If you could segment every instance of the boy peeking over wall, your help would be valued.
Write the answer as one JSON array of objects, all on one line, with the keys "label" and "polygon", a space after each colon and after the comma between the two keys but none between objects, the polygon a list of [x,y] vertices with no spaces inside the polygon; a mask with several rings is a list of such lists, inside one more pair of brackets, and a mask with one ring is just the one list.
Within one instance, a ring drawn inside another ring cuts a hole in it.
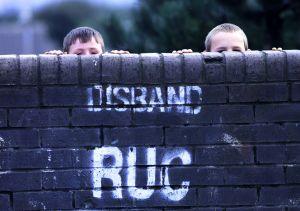
[{"label": "boy peeking over wall", "polygon": [[[56,55],[65,54],[88,55],[96,55],[105,53],[105,48],[104,41],[100,33],[96,30],[92,28],[88,27],[79,27],[70,31],[65,37],[63,43],[63,51],[58,50],[54,50],[46,52],[45,54],[52,54]],[[113,50],[115,51],[111,51],[111,53],[120,54],[126,54],[130,53],[128,51],[118,50]]]}]

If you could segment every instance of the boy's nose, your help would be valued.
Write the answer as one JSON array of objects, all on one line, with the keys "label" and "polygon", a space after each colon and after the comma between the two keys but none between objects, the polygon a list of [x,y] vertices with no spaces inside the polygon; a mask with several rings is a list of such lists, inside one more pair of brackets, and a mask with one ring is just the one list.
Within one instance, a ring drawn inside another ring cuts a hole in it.
[{"label": "boy's nose", "polygon": [[90,55],[92,54],[88,51],[84,51],[83,55]]}]

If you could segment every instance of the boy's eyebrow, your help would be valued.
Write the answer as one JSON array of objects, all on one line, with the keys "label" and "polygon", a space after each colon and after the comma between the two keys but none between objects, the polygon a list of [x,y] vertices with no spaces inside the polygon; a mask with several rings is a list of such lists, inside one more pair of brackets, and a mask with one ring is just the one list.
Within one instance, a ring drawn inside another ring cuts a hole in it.
[{"label": "boy's eyebrow", "polygon": [[239,46],[234,46],[233,49],[241,50],[242,48]]},{"label": "boy's eyebrow", "polygon": [[215,50],[217,51],[224,50],[228,50],[224,47],[220,47]]},{"label": "boy's eyebrow", "polygon": [[100,50],[97,48],[92,47],[94,48],[90,48],[88,49],[95,50]]},{"label": "boy's eyebrow", "polygon": [[85,49],[79,48],[74,50],[76,52],[77,51],[81,51]]}]

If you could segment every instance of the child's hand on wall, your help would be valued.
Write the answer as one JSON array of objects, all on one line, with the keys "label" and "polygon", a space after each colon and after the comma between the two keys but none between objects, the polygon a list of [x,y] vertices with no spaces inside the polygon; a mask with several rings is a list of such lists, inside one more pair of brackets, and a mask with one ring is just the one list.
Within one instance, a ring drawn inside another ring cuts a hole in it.
[{"label": "child's hand on wall", "polygon": [[180,50],[177,51],[175,50],[171,53],[177,54],[175,53],[180,54],[189,53],[193,53],[193,50],[191,49],[184,49]]},{"label": "child's hand on wall", "polygon": [[64,52],[60,50],[50,50],[52,51],[48,51],[43,54],[54,55],[60,55],[67,54],[67,52]]},{"label": "child's hand on wall", "polygon": [[281,51],[284,50],[280,47],[276,48],[277,47],[273,47],[272,50],[275,51]]},{"label": "child's hand on wall", "polygon": [[109,53],[116,54],[130,54],[130,52],[129,51],[119,50],[113,50]]}]

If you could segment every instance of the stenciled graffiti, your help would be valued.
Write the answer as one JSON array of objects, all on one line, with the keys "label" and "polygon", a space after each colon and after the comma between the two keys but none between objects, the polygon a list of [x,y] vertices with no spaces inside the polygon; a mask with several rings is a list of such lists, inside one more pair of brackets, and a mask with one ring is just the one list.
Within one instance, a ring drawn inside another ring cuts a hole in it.
[{"label": "stenciled graffiti", "polygon": [[[150,189],[156,184],[156,168],[160,165],[165,166],[164,171],[160,170],[159,184],[163,187],[158,191],[162,196],[172,201],[178,201],[184,198],[188,192],[190,183],[190,181],[182,181],[182,182],[179,188],[172,188],[169,177],[169,165],[171,165],[172,161],[176,159],[181,161],[181,165],[190,165],[192,157],[189,151],[183,148],[168,149],[161,158],[161,163],[157,163],[156,159],[157,155],[156,148],[147,148],[145,153],[147,170],[147,179],[146,188],[140,188],[136,187],[136,177],[137,149],[136,147],[129,147],[125,156],[118,147],[102,147],[94,150],[93,159],[94,163],[93,174],[93,185],[94,183],[93,197],[100,198],[102,197],[101,185],[104,178],[112,181],[112,185],[117,188],[111,191],[114,199],[123,199],[122,190],[122,179],[120,173],[124,166],[126,166],[126,185],[130,196],[136,199],[142,200],[150,198],[154,191],[154,189]],[[110,156],[114,162],[110,163],[109,165],[105,164],[105,159]]]},{"label": "stenciled graffiti", "polygon": [[[201,106],[199,106],[202,100],[202,89],[198,86],[168,86],[163,88],[158,86],[150,87],[135,87],[115,86],[109,85],[105,87],[101,85],[96,85],[90,88],[87,88],[87,97],[88,95],[87,105],[90,106],[89,111],[93,111],[95,112],[103,110],[127,111],[127,106],[134,106],[133,112],[152,112],[156,106],[160,112],[175,112],[191,114],[199,114],[201,111]],[[112,108],[111,106],[118,106]]]}]

